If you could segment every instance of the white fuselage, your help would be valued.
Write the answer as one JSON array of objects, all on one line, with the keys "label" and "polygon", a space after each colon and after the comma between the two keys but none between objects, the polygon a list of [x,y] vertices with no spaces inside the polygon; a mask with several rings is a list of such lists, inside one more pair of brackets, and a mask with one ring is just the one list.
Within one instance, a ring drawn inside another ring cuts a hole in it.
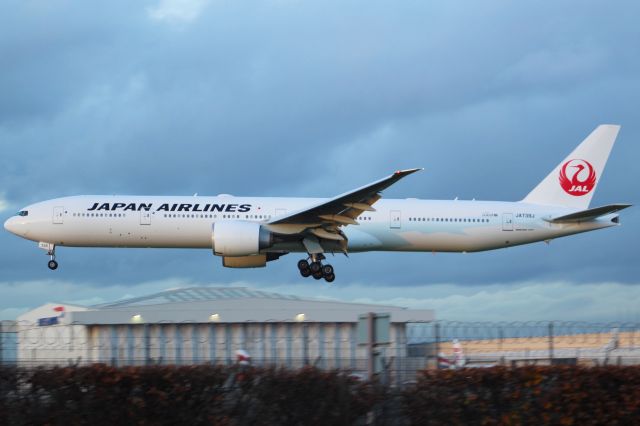
[{"label": "white fuselage", "polygon": [[[222,221],[251,221],[265,224],[278,216],[305,208],[323,200],[308,198],[270,198],[221,196],[213,197],[119,196],[72,196],[45,201],[25,207],[29,215],[11,217],[4,226],[13,233],[33,241],[51,243],[57,246],[106,247],[212,248],[212,224]],[[488,250],[545,240],[617,225],[614,214],[581,223],[552,223],[545,219],[575,211],[571,209],[518,202],[452,201],[408,199],[381,199],[375,205],[375,211],[362,213],[357,219],[359,225],[350,225],[342,228],[348,239],[348,252],[377,251],[410,251],[465,252]],[[302,242],[280,242],[262,251],[306,252]],[[326,251],[333,251],[333,247],[325,247]]]}]

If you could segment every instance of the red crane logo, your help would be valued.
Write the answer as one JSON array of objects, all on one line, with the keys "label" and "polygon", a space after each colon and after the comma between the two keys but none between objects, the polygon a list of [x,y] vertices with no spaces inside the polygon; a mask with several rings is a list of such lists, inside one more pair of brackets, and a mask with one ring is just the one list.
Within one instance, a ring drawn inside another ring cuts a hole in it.
[{"label": "red crane logo", "polygon": [[582,196],[587,194],[592,191],[596,184],[596,174],[592,165],[585,160],[579,159],[574,159],[568,161],[562,165],[559,175],[559,182],[564,191],[573,196]]}]

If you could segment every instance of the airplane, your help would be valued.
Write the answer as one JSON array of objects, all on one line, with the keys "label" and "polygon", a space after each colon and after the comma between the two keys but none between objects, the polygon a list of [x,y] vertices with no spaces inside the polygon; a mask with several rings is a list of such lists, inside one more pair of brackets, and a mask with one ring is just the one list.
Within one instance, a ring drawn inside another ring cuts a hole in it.
[{"label": "airplane", "polygon": [[262,267],[288,253],[307,253],[297,264],[301,276],[335,281],[335,269],[324,261],[327,253],[353,253],[374,251],[439,252],[475,252],[516,246],[619,225],[618,212],[632,205],[628,204],[613,204],[592,208],[588,208],[620,128],[616,125],[600,125],[525,197],[518,202],[400,199],[382,199],[382,191],[419,169],[399,170],[389,176],[332,198],[237,197],[226,194],[210,197],[87,195],[58,198],[29,205],[4,223],[5,229],[18,236],[36,242],[49,256],[48,268],[57,269],[56,247],[121,247],[206,248],[222,258],[222,266],[234,268]]},{"label": "airplane", "polygon": [[443,353],[439,353],[437,357],[439,369],[457,369],[464,368],[467,363],[467,359],[463,351],[462,346],[458,339],[453,339],[452,343],[453,355],[452,357],[449,357]]}]

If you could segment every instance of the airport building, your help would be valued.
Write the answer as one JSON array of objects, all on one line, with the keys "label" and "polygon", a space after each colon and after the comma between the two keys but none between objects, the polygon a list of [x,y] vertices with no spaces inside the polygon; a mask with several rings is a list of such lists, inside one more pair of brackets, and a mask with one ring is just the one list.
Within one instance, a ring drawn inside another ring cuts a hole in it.
[{"label": "airport building", "polygon": [[313,299],[237,287],[196,287],[175,290],[93,306],[82,306],[59,303],[48,303],[18,317],[18,361],[23,364],[57,364],[98,362],[118,365],[220,363],[233,364],[238,350],[247,351],[254,364],[294,367],[310,364],[323,368],[343,368],[364,371],[367,357],[366,346],[358,344],[358,317],[371,312],[389,314],[388,341],[377,348],[383,358],[400,366],[407,355],[407,329],[409,324],[434,321],[434,311],[408,309],[400,307]]},{"label": "airport building", "polygon": [[15,321],[2,320],[0,323],[0,365],[11,365],[16,363],[17,359],[17,342],[18,336],[17,329],[17,325]]}]

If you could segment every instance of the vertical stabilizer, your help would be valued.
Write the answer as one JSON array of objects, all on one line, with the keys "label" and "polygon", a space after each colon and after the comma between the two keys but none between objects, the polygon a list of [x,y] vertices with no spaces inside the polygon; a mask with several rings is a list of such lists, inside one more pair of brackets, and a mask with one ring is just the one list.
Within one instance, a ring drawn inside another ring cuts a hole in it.
[{"label": "vertical stabilizer", "polygon": [[620,125],[600,125],[542,181],[521,201],[535,204],[561,206],[578,209],[587,209],[604,170],[607,160],[620,128]]}]

